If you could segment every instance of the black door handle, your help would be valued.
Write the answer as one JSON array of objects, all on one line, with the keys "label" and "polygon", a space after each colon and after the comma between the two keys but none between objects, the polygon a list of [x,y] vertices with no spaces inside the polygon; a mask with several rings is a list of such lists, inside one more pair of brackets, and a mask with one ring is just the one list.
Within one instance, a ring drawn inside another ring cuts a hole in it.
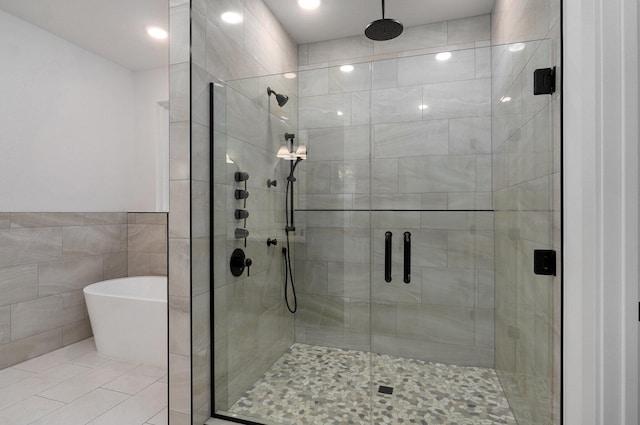
[{"label": "black door handle", "polygon": [[411,232],[405,232],[404,235],[404,283],[408,284],[411,280]]},{"label": "black door handle", "polygon": [[385,234],[385,282],[392,282],[391,271],[392,249],[392,232],[388,231]]}]

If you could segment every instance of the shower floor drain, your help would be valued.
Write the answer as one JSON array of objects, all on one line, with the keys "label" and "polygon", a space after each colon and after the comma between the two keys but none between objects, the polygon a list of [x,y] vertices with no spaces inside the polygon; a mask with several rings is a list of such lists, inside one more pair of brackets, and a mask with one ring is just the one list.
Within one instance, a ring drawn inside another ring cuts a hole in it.
[{"label": "shower floor drain", "polygon": [[393,394],[393,387],[385,386],[381,386],[383,385],[379,386],[378,392],[384,394]]}]

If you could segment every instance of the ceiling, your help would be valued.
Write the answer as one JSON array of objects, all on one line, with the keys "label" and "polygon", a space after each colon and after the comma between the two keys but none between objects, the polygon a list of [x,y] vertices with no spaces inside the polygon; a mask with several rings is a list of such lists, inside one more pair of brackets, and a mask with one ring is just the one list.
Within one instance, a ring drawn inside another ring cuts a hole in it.
[{"label": "ceiling", "polygon": [[[371,21],[382,18],[381,0],[322,0],[321,6],[315,10],[305,10],[299,7],[296,0],[264,0],[267,5],[297,43],[302,44],[363,34],[366,27]],[[399,20],[407,27],[490,13],[496,0],[387,0],[385,6],[385,17]]]},{"label": "ceiling", "polygon": [[152,39],[146,34],[145,27],[149,25],[159,26],[168,30],[168,0],[0,0],[0,9],[84,48],[134,71],[165,67],[168,63],[168,40],[159,41]]},{"label": "ceiling", "polygon": [[[88,50],[113,61],[133,71],[164,67],[168,62],[168,41],[152,40],[145,32],[146,25],[156,25],[168,29],[168,0],[0,0],[0,9],[5,11]],[[300,8],[295,0],[265,0],[265,2],[297,43],[301,44],[363,34],[364,29],[371,21],[381,18],[381,2],[377,0],[322,0],[321,8],[311,11]],[[406,27],[490,13],[496,0],[386,0],[386,17],[400,20]]]}]

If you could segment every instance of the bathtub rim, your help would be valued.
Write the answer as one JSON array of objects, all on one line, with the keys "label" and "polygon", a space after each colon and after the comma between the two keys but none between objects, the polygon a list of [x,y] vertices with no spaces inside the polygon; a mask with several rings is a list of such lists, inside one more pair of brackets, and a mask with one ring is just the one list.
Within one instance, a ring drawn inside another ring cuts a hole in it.
[{"label": "bathtub rim", "polygon": [[[84,295],[114,298],[159,303],[167,303],[168,299],[168,276],[148,276],[134,276],[111,279],[99,281],[91,284],[83,288]],[[125,294],[120,294],[116,292],[101,290],[100,289],[106,286],[112,285],[117,282],[128,281],[133,281],[135,280],[149,280],[153,282],[163,282],[165,290],[162,297],[146,297],[138,295]]]}]

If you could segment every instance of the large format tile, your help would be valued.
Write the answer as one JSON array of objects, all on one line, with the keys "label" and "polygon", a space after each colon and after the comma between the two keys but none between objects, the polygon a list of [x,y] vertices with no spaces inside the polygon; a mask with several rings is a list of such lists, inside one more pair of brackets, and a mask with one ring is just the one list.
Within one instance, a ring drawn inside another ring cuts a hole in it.
[{"label": "large format tile", "polygon": [[88,424],[95,425],[128,424],[141,424],[158,414],[166,406],[167,388],[167,384],[156,382],[149,386],[132,397],[126,400]]},{"label": "large format tile", "polygon": [[450,52],[452,55],[450,59],[446,61],[440,61],[436,59],[436,55],[432,54],[402,58],[398,59],[398,86],[412,86],[444,82],[467,80],[475,78],[475,53],[473,49]]},{"label": "large format tile", "polygon": [[57,260],[62,259],[62,228],[16,228],[14,229],[0,229],[0,266],[7,266]]},{"label": "large format tile", "polygon": [[127,399],[128,395],[99,388],[43,417],[32,424],[36,425],[84,425],[107,411]]},{"label": "large format tile", "polygon": [[3,295],[0,298],[0,306],[26,301],[37,298],[38,294],[38,270],[36,265],[19,266],[0,268],[0,293]]}]

